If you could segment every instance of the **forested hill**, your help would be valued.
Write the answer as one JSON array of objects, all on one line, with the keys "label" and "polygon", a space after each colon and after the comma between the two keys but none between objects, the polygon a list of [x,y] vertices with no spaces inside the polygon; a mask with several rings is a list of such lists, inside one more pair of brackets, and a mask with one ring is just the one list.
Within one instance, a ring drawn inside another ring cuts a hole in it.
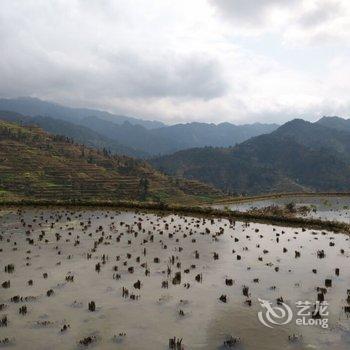
[{"label": "forested hill", "polygon": [[316,123],[311,123],[300,120],[294,120],[287,123],[272,133],[252,138],[235,147],[225,148],[200,148],[181,151],[172,155],[155,158],[151,162],[156,168],[168,174],[191,179],[196,179],[215,186],[227,192],[239,194],[243,193],[256,194],[274,192],[318,191],[350,191],[350,133],[325,127]]}]

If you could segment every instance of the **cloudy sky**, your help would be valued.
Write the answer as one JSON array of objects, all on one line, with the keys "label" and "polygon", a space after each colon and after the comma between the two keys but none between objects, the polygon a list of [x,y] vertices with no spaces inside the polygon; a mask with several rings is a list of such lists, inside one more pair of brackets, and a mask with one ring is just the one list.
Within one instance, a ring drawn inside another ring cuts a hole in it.
[{"label": "cloudy sky", "polygon": [[146,119],[157,119],[169,123],[195,121],[217,122],[230,121],[238,123],[284,121],[297,117],[314,120],[323,115],[337,115],[350,118],[350,0],[42,0],[0,0],[0,95],[4,97],[31,96],[69,105],[98,108]]}]

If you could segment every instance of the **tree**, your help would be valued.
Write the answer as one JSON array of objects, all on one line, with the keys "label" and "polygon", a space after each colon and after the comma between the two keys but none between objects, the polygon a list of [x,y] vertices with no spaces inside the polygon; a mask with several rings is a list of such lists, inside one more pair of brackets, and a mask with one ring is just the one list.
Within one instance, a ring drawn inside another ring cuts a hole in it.
[{"label": "tree", "polygon": [[140,200],[146,200],[146,199],[148,195],[149,185],[149,181],[145,176],[141,178],[139,184],[139,196]]}]

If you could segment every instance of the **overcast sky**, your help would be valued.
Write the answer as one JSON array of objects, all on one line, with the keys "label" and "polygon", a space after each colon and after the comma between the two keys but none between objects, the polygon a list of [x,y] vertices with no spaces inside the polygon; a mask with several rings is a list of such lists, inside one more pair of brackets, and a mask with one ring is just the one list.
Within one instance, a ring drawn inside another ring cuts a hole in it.
[{"label": "overcast sky", "polygon": [[73,106],[93,107],[142,118],[162,120],[167,123],[198,121],[214,122],[229,121],[238,123],[259,122],[282,122],[297,117],[314,120],[323,115],[337,115],[350,118],[350,0],[108,0],[0,0],[0,95],[4,97],[32,96]]}]

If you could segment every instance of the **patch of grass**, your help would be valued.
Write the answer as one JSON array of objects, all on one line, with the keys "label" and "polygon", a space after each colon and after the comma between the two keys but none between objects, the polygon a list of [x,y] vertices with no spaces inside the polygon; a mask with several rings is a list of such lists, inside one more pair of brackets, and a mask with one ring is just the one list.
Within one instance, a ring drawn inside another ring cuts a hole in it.
[{"label": "patch of grass", "polygon": [[235,196],[237,197],[229,196],[224,196],[214,199],[213,204],[220,204],[241,203],[261,200],[276,199],[282,198],[305,197],[350,197],[350,192],[292,192],[288,193],[283,193],[265,194],[254,196]]}]

